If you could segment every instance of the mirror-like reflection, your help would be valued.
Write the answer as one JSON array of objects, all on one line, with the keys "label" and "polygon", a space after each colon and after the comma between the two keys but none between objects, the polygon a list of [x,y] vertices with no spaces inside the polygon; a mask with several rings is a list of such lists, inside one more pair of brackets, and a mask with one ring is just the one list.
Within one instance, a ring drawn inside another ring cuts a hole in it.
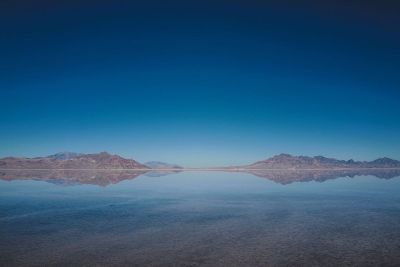
[{"label": "mirror-like reflection", "polygon": [[[255,175],[243,172],[181,172],[165,174],[124,171],[70,171],[25,173],[21,171],[1,172],[0,187],[0,266],[238,266],[400,266],[400,178],[386,179],[394,176],[392,172],[359,177],[360,173],[290,172],[278,171],[256,174],[269,179],[261,179]],[[81,186],[59,186],[76,184]],[[338,177],[342,175],[355,177]]]},{"label": "mirror-like reflection", "polygon": [[[131,180],[141,175],[152,177],[159,177],[182,172],[185,170],[151,170],[147,171],[143,170],[59,170],[55,169],[51,170],[35,170],[22,169],[18,170],[0,170],[0,179],[5,180],[17,180],[26,179],[46,181],[52,183],[66,185],[89,184],[105,186],[118,183],[125,180]],[[244,172],[273,181],[280,184],[289,184],[295,182],[303,182],[316,181],[321,182],[342,177],[347,177],[366,176],[371,175],[381,179],[389,179],[400,176],[400,169],[374,169],[358,169],[318,170],[247,170],[239,171],[225,170],[228,172]]]},{"label": "mirror-like reflection", "polygon": [[131,170],[127,171],[113,170],[57,170],[26,170],[23,169],[19,170],[0,170],[0,179],[5,180],[39,180],[57,184],[65,185],[88,184],[103,186],[105,186],[118,183],[125,180],[131,180],[141,175],[146,173],[146,171],[137,171]]},{"label": "mirror-like reflection", "polygon": [[328,180],[335,179],[342,177],[370,176],[382,179],[389,179],[394,178],[400,176],[400,169],[343,169],[339,170],[252,170],[248,172],[256,176],[266,178],[275,182],[282,184],[289,184],[295,182],[305,182],[314,181],[323,182]]}]

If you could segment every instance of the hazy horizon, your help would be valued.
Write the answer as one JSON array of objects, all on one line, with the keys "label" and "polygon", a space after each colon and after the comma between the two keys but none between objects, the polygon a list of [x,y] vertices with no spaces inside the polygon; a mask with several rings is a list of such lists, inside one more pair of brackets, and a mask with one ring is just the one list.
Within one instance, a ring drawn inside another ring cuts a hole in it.
[{"label": "hazy horizon", "polygon": [[[163,163],[176,164],[182,167],[187,168],[213,168],[233,166],[237,166],[251,164],[256,162],[259,161],[268,159],[272,157],[284,154],[292,156],[294,156],[318,157],[319,156],[326,157],[325,155],[305,155],[285,153],[279,153],[273,155],[255,160],[251,162],[245,162],[243,161],[235,164],[219,165],[213,165],[203,166],[199,165],[191,166],[184,165],[177,162],[173,162],[160,160],[156,159],[145,161],[141,161],[137,159],[128,157],[125,158],[130,159],[132,159],[144,164],[150,162],[159,162]],[[31,158],[51,156],[60,153],[68,153],[89,154],[96,154],[105,152],[110,154],[124,157],[123,156],[117,153],[111,153],[108,151],[104,151],[90,152],[86,153],[77,151],[60,151],[58,152],[46,155],[41,155],[31,156],[29,157],[25,155],[19,156],[22,157]],[[370,160],[359,160],[355,158],[344,159],[332,157],[332,158],[340,160],[345,160],[366,161],[370,161],[375,160],[381,158],[389,158],[385,156],[381,156],[381,157],[374,158]],[[13,155],[9,155],[6,157],[16,157]],[[391,159],[397,160],[399,160],[395,158]]]}]

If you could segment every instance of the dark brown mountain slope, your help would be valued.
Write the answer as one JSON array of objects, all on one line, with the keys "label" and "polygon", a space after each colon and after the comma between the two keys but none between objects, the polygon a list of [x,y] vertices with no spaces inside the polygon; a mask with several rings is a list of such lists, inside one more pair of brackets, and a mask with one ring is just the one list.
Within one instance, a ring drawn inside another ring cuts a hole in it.
[{"label": "dark brown mountain slope", "polygon": [[68,153],[68,155],[63,155],[60,153],[46,157],[30,158],[21,158],[9,157],[0,159],[0,169],[149,169],[148,167],[132,159],[126,159],[116,155],[112,155],[106,152],[102,152],[95,154],[84,154]]}]

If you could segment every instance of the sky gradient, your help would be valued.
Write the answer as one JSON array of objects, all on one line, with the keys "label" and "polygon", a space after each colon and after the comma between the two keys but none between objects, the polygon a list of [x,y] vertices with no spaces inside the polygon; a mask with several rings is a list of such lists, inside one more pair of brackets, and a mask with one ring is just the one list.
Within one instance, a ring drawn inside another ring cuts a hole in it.
[{"label": "sky gradient", "polygon": [[63,151],[71,151],[87,153],[106,151],[141,161],[158,160],[194,167],[250,163],[282,152],[298,155],[323,155],[345,159],[370,160],[384,155],[400,160],[400,6],[394,1],[322,1],[253,1],[145,1],[84,1],[3,1],[0,5],[0,100],[0,156],[41,156]]}]

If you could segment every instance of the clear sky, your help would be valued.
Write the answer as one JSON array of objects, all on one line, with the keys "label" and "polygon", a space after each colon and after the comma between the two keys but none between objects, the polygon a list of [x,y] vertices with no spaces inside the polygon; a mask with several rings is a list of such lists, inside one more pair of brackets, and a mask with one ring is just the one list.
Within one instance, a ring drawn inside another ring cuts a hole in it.
[{"label": "clear sky", "polygon": [[283,152],[298,155],[323,155],[346,159],[368,160],[383,156],[400,159],[400,15],[400,6],[395,1],[138,1],[61,1],[6,0],[0,2],[0,156],[37,156],[51,154],[61,151],[90,152],[106,151],[141,161],[158,160],[189,166],[209,166],[248,163]]}]

